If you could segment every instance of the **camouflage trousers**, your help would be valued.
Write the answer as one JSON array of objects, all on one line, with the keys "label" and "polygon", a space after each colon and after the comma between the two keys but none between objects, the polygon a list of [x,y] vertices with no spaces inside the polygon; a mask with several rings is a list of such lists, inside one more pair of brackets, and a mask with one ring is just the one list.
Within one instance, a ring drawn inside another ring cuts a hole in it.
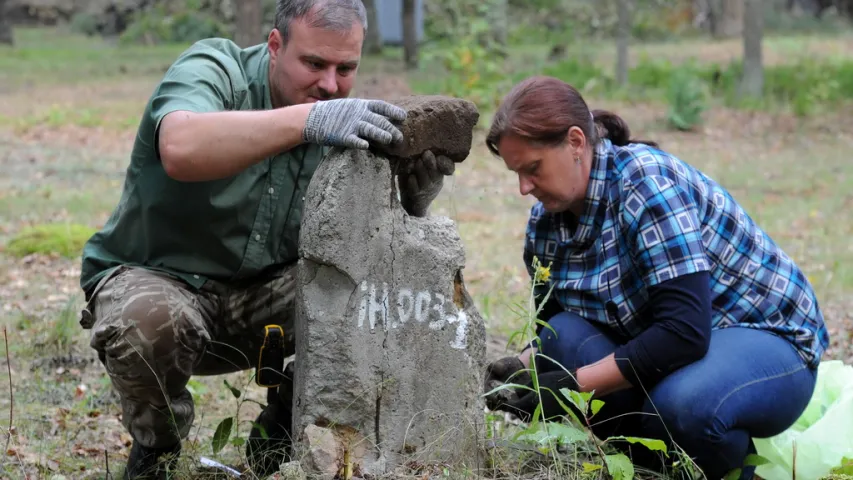
[{"label": "camouflage trousers", "polygon": [[122,423],[136,441],[146,447],[159,448],[173,445],[187,436],[194,419],[194,403],[186,384],[192,375],[216,375],[255,368],[262,343],[265,324],[279,324],[285,332],[285,357],[294,354],[295,265],[280,270],[252,283],[235,287],[209,281],[198,290],[171,276],[147,269],[124,267],[104,283],[90,302],[89,310],[93,317],[90,344],[97,352],[120,398],[123,414]]}]

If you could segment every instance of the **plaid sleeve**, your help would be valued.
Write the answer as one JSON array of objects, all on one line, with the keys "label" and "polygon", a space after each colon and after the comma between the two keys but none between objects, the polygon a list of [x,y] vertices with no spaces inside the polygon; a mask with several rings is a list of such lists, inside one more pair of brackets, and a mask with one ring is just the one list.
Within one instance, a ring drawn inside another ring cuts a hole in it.
[{"label": "plaid sleeve", "polygon": [[649,176],[637,183],[633,183],[625,192],[621,214],[631,254],[643,280],[647,286],[653,286],[679,276],[709,270],[710,266],[702,239],[701,226],[695,201],[684,190],[670,179],[662,176]]}]

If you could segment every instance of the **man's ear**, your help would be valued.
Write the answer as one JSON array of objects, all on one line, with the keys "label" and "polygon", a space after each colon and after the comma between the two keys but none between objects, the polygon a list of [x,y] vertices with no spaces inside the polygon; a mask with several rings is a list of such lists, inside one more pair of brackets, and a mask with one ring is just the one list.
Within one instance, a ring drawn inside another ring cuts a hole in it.
[{"label": "man's ear", "polygon": [[274,59],[279,53],[279,52],[283,47],[283,39],[278,29],[272,28],[268,36],[267,47],[270,54],[270,57]]}]

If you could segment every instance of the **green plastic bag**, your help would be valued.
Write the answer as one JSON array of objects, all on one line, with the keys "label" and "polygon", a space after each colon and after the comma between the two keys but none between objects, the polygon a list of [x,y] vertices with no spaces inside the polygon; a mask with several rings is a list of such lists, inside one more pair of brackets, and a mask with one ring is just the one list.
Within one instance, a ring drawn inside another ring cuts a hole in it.
[{"label": "green plastic bag", "polygon": [[[829,474],[831,469],[841,464],[844,457],[853,457],[853,366],[847,365],[840,361],[834,360],[822,362],[819,367],[816,387],[812,398],[803,414],[789,429],[774,437],[754,440],[758,454],[771,462],[756,468],[756,475],[766,480],[791,480],[793,476],[794,444],[796,444],[796,478],[817,480]],[[786,401],[783,397],[778,401]]]}]

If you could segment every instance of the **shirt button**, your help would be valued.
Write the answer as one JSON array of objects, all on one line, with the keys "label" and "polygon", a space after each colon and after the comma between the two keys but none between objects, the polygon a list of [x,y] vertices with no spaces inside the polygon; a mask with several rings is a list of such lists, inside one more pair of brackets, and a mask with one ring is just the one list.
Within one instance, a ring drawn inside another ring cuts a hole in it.
[{"label": "shirt button", "polygon": [[255,237],[256,240],[259,241],[261,240],[261,235],[259,234],[258,233]]},{"label": "shirt button", "polygon": [[199,279],[200,278],[199,275],[194,275],[193,276],[195,279]]},{"label": "shirt button", "polygon": [[272,194],[274,193],[274,188],[270,187],[269,189],[269,193]]}]

